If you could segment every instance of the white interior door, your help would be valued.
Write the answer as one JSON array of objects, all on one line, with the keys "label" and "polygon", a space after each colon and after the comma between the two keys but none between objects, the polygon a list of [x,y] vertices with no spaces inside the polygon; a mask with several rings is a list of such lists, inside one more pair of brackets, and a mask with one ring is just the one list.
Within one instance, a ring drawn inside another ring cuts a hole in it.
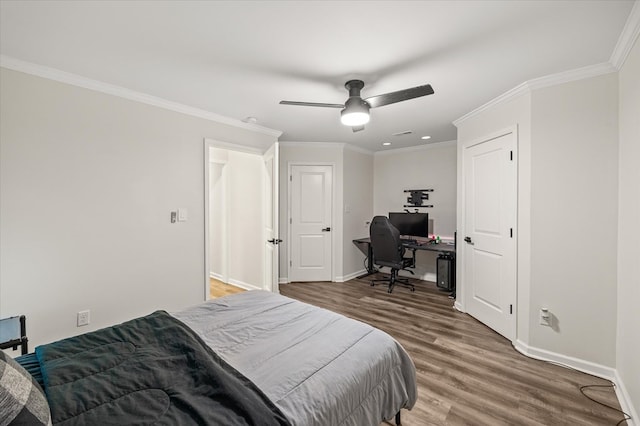
[{"label": "white interior door", "polygon": [[279,163],[278,154],[278,143],[276,142],[267,151],[263,156],[264,162],[263,176],[264,188],[264,236],[265,252],[264,269],[265,273],[264,284],[264,289],[278,293],[279,291],[278,282],[279,244],[280,242],[278,230],[279,219],[278,198],[278,167]]},{"label": "white interior door", "polygon": [[514,130],[464,148],[463,160],[464,174],[464,234],[459,246],[464,252],[464,300],[467,312],[499,333],[512,340],[515,339],[516,327],[516,241],[515,237],[517,192],[516,135]]},{"label": "white interior door", "polygon": [[290,177],[290,258],[289,281],[331,281],[332,277],[332,186],[333,168],[329,165],[292,165]]}]

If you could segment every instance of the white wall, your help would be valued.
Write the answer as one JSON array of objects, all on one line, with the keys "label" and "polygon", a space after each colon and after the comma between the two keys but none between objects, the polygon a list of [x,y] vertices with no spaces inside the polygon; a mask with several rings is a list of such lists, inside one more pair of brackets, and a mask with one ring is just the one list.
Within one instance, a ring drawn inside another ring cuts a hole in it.
[{"label": "white wall", "polygon": [[[211,148],[211,154],[215,162],[212,170],[221,170],[224,161],[225,189],[221,188],[221,173],[215,173],[219,177],[210,188],[210,215],[211,271],[218,280],[226,278],[228,283],[249,289],[262,289],[264,285],[264,265],[255,259],[264,259],[263,228],[263,204],[262,175],[263,159],[260,155],[219,148]],[[222,217],[226,217],[226,226],[222,222]]]},{"label": "white wall", "polygon": [[[591,364],[603,367],[603,371],[615,365],[614,355],[616,250],[615,239],[617,217],[617,79],[614,73],[533,90],[521,90],[490,105],[458,123],[459,146],[512,125],[518,125],[518,279],[517,340],[522,346],[576,360],[584,365]],[[551,310],[557,327],[551,328],[539,325],[538,312],[543,305]],[[459,276],[460,292],[464,292],[464,276]]]},{"label": "white wall", "polygon": [[[618,137],[617,106],[617,72],[532,91],[532,143],[531,242],[530,345],[609,367],[615,367],[617,196]],[[552,328],[539,325],[537,320],[540,307],[549,308],[556,326]]]},{"label": "white wall", "polygon": [[288,219],[288,187],[289,181],[288,172],[290,163],[307,164],[334,164],[333,219],[332,230],[333,268],[332,275],[334,281],[343,275],[343,189],[343,144],[333,143],[307,143],[281,142],[279,154],[280,169],[279,182],[279,197],[280,219],[279,228],[280,238],[284,241],[279,245],[280,256],[280,270],[279,274],[280,282],[288,282],[288,260],[287,256],[288,244],[288,232],[289,228]]},{"label": "white wall", "polygon": [[628,396],[635,409],[635,413],[631,413],[636,419],[634,424],[640,424],[637,420],[640,410],[640,242],[640,100],[640,43],[637,39],[619,74],[619,181],[618,252],[617,336],[616,355],[616,366]]},{"label": "white wall", "polygon": [[262,259],[265,259],[263,236],[263,200],[262,173],[263,161],[262,156],[238,152],[229,151],[229,187],[230,193],[228,198],[230,206],[228,211],[229,225],[229,279],[231,284],[238,284],[250,287],[263,288],[264,274],[264,265]]},{"label": "white wall", "polygon": [[209,207],[209,238],[210,276],[226,282],[228,279],[228,263],[227,259],[228,247],[228,241],[227,208],[227,194],[228,168],[226,168],[228,160],[228,150],[213,149],[209,149],[210,164],[209,185],[210,190]]},{"label": "white wall", "polygon": [[358,150],[345,145],[344,154],[344,179],[343,226],[344,230],[343,237],[343,272],[340,281],[345,281],[363,274],[365,270],[363,254],[353,243],[354,239],[365,237],[370,233],[368,223],[373,216],[374,178],[373,164],[374,160],[373,154]]},{"label": "white wall", "polygon": [[456,143],[454,141],[434,144],[428,144],[418,147],[376,152],[374,163],[374,214],[387,216],[390,211],[400,212],[404,210],[408,195],[404,190],[415,189],[435,189],[429,195],[429,200],[425,200],[424,204],[434,204],[433,208],[420,209],[421,212],[427,212],[433,221],[434,233],[443,237],[453,237],[456,227],[456,186],[457,182],[456,171]]},{"label": "white wall", "polygon": [[[0,313],[2,317],[18,314],[27,314],[29,335],[32,346],[109,325],[160,309],[175,310],[204,300],[204,177],[203,138],[208,137],[227,142],[252,146],[270,146],[276,137],[214,122],[13,71],[1,69],[0,82]],[[76,312],[91,309],[91,323],[88,327],[76,328]],[[185,207],[189,214],[188,222],[170,223],[170,211]]]},{"label": "white wall", "polygon": [[[399,149],[376,152],[374,159],[374,214],[387,216],[389,212],[402,212],[407,201],[408,194],[403,190],[418,189],[434,189],[424,204],[433,204],[434,208],[424,208],[419,211],[429,213],[429,218],[433,223],[433,232],[443,238],[453,238],[456,227],[456,190],[457,186],[456,167],[456,145],[454,141],[434,144],[426,144],[420,147]],[[437,253],[429,251],[417,251],[416,258],[415,278],[436,281],[436,265]]]}]

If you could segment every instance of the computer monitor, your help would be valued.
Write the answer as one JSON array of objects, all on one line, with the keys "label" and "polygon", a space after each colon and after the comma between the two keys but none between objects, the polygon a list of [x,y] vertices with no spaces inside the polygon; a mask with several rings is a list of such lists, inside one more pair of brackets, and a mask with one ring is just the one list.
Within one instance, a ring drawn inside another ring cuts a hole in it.
[{"label": "computer monitor", "polygon": [[415,213],[389,212],[389,221],[398,229],[401,235],[420,237],[429,237],[428,232],[429,218],[428,213]]}]

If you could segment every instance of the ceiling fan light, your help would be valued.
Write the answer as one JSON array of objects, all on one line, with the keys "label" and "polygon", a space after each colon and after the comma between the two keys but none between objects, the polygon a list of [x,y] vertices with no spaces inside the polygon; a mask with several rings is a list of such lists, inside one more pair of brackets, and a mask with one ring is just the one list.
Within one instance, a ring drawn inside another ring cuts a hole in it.
[{"label": "ceiling fan light", "polygon": [[350,97],[348,101],[346,102],[345,107],[341,112],[341,123],[348,126],[360,126],[368,123],[370,119],[369,112],[369,106],[362,99],[355,97]]},{"label": "ceiling fan light", "polygon": [[360,111],[352,112],[343,110],[341,114],[341,121],[343,125],[350,126],[360,126],[365,124],[370,121],[370,115],[366,112],[358,112]]}]

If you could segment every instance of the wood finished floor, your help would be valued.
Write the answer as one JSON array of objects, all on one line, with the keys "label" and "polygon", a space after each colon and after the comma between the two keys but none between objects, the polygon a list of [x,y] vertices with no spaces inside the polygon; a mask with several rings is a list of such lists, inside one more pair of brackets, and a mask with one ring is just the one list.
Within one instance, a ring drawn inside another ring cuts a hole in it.
[{"label": "wood finished floor", "polygon": [[[580,393],[579,386],[591,384],[611,384],[605,380],[545,362],[532,359],[518,353],[507,340],[471,317],[454,309],[452,299],[436,288],[434,283],[415,281],[417,290],[413,294],[407,288],[396,287],[391,295],[386,292],[386,286],[380,285],[371,288],[369,278],[339,283],[315,282],[280,284],[280,294],[311,304],[322,307],[370,324],[385,331],[399,341],[411,356],[416,366],[418,383],[418,400],[412,411],[402,410],[403,426],[447,425],[616,425],[623,417],[620,413],[592,402]],[[585,390],[590,396],[615,407],[620,408],[613,389],[596,389]]]},{"label": "wood finished floor", "polygon": [[210,277],[210,298],[216,298],[228,295],[246,291],[246,290],[223,282]]}]

